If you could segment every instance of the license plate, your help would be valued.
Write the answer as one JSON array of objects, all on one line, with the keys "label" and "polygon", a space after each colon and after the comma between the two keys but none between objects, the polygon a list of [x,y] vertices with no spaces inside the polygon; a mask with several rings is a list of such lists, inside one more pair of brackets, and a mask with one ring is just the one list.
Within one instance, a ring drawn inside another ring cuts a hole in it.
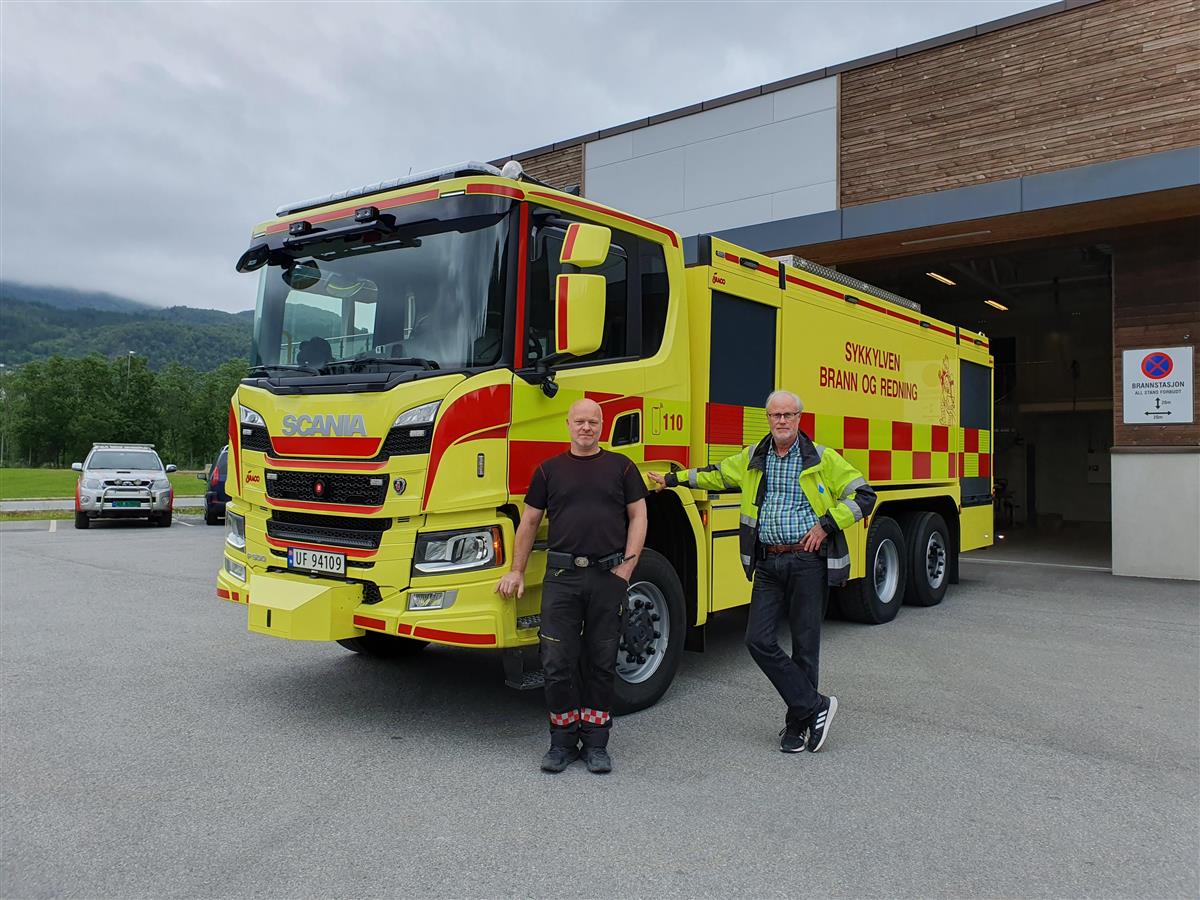
[{"label": "license plate", "polygon": [[142,506],[142,502],[138,500],[116,500],[112,502],[112,507],[125,508],[134,508]]},{"label": "license plate", "polygon": [[322,551],[317,551],[299,548],[288,548],[287,562],[289,569],[298,569],[329,574],[345,575],[345,554]]}]

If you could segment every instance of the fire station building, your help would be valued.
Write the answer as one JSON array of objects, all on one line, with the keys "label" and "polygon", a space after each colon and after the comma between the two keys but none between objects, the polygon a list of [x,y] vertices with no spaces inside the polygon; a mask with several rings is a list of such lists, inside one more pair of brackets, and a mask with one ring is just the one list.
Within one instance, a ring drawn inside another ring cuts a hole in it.
[{"label": "fire station building", "polygon": [[988,334],[995,362],[992,446],[996,529],[1022,557],[1095,563],[1123,575],[1200,579],[1200,424],[1196,387],[1200,330],[1200,0],[1065,0],[1035,10],[512,155],[534,177],[675,228],[694,252],[696,234],[711,233],[772,256],[799,255],[911,299],[931,316]]}]

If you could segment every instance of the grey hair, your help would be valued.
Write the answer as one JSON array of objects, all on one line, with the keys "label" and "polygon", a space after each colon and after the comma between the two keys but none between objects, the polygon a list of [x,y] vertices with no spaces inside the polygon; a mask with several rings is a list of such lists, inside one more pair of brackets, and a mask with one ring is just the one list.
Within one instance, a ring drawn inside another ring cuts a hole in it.
[{"label": "grey hair", "polygon": [[797,412],[803,412],[804,406],[799,396],[793,392],[785,390],[775,390],[769,394],[765,401],[764,408],[770,405],[772,401],[778,398],[787,398],[794,402],[797,408]]}]

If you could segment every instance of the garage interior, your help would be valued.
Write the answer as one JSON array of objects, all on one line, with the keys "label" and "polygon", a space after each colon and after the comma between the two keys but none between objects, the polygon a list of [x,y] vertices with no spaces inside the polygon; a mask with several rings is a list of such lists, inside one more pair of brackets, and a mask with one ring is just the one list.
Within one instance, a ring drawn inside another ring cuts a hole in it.
[{"label": "garage interior", "polygon": [[1108,567],[1111,555],[1111,501],[1109,450],[1113,442],[1112,246],[1099,237],[1076,236],[984,247],[973,247],[839,267],[850,275],[917,301],[930,316],[988,334],[995,363],[993,456],[997,547],[1057,558],[1068,556],[1077,563]]}]

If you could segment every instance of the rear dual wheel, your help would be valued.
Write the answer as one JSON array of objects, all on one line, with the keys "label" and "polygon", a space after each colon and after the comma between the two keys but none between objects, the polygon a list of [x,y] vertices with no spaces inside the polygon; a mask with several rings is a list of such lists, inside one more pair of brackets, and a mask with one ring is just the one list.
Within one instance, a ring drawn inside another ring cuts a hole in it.
[{"label": "rear dual wheel", "polygon": [[908,580],[904,598],[906,603],[918,606],[934,606],[941,602],[948,588],[951,553],[948,528],[942,516],[932,512],[915,512],[909,514],[902,520],[905,542],[909,553]]}]

